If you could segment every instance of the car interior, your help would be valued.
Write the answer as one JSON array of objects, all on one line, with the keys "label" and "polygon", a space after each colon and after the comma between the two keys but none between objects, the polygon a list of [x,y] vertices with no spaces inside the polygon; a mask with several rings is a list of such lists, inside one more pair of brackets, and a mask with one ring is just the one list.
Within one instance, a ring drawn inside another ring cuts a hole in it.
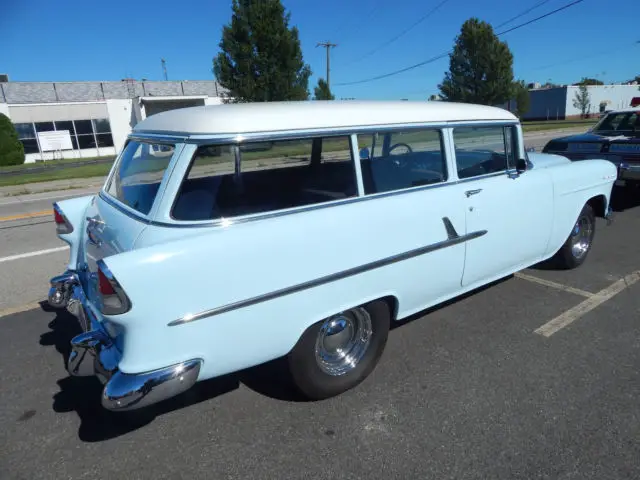
[{"label": "car interior", "polygon": [[298,162],[293,166],[259,169],[241,172],[240,176],[232,173],[193,178],[186,177],[177,196],[172,212],[172,217],[177,220],[193,221],[224,218],[297,207],[352,197],[357,195],[355,172],[349,157],[336,161],[323,158],[322,145],[322,138],[316,138],[313,142],[308,162]]}]

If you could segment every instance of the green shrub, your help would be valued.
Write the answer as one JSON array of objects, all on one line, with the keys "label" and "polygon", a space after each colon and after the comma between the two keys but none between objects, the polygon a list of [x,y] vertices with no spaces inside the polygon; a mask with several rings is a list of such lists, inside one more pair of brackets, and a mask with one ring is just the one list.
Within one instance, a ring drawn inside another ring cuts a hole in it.
[{"label": "green shrub", "polygon": [[0,166],[22,165],[25,160],[24,148],[22,144],[18,139],[17,133],[13,125],[7,116],[0,113]]}]

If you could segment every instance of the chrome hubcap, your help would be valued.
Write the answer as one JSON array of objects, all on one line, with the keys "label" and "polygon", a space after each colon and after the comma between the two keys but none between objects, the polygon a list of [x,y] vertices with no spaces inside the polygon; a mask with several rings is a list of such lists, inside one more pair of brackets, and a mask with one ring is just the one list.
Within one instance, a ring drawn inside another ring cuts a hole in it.
[{"label": "chrome hubcap", "polygon": [[572,232],[571,247],[572,255],[578,259],[582,257],[586,254],[590,247],[593,230],[593,226],[591,221],[587,216],[582,216],[577,221]]},{"label": "chrome hubcap", "polygon": [[322,371],[330,375],[337,376],[347,373],[355,368],[366,353],[372,337],[372,324],[370,314],[363,308],[359,307],[326,319],[323,323],[316,339],[315,354],[317,362]]}]

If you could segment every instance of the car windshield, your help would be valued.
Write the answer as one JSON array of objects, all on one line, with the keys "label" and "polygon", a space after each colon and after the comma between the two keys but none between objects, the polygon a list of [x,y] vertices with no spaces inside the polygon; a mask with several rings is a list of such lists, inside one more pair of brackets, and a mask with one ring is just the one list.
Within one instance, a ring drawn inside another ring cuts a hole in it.
[{"label": "car windshield", "polygon": [[605,116],[593,129],[593,133],[602,133],[611,134],[609,133],[632,135],[636,136],[640,134],[640,116],[638,111],[634,111],[628,112],[611,113]]}]

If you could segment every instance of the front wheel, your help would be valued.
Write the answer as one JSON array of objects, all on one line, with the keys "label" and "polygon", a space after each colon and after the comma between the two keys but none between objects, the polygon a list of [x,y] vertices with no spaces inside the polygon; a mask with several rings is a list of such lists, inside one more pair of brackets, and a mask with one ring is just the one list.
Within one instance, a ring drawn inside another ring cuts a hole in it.
[{"label": "front wheel", "polygon": [[354,387],[364,380],[374,369],[384,349],[388,335],[390,320],[389,306],[386,301],[378,300],[362,306],[356,307],[316,323],[306,330],[288,356],[288,365],[294,384],[305,397],[312,400],[318,400],[335,396]]},{"label": "front wheel", "polygon": [[595,215],[591,206],[587,203],[580,213],[572,231],[563,245],[555,255],[554,259],[559,267],[565,269],[571,269],[576,268],[584,262],[592,246],[593,240],[595,233]]}]

